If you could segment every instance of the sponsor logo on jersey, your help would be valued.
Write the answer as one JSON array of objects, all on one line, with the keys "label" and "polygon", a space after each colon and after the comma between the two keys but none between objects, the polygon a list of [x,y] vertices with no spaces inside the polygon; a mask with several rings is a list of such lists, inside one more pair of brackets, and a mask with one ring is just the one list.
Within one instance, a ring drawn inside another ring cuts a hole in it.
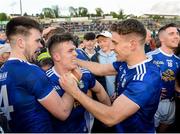
[{"label": "sponsor logo on jersey", "polygon": [[162,79],[167,82],[168,81],[174,81],[175,79],[175,74],[173,70],[169,69],[166,70],[166,71],[162,73]]},{"label": "sponsor logo on jersey", "polygon": [[7,77],[8,72],[3,72],[5,73],[0,73],[0,81],[2,81],[6,79]]}]

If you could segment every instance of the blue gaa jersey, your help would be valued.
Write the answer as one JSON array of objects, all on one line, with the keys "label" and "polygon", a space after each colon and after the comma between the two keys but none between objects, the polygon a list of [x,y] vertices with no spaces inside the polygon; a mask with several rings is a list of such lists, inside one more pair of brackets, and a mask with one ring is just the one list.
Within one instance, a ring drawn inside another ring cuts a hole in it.
[{"label": "blue gaa jersey", "polygon": [[139,106],[140,108],[137,112],[120,123],[116,126],[117,130],[117,132],[128,133],[132,133],[130,132],[137,133],[145,133],[150,132],[154,133],[155,132],[154,119],[154,115],[158,107],[159,100],[160,98],[160,83],[161,79],[160,72],[159,68],[154,64],[153,64],[151,59],[147,59],[147,60],[139,64],[132,66],[128,66],[127,63],[123,62],[114,62],[113,65],[116,70],[118,73],[119,78],[118,85],[118,90],[120,95],[123,94]]},{"label": "blue gaa jersey", "polygon": [[157,49],[153,51],[148,53],[147,56],[148,56],[153,59],[153,63],[160,67],[160,68],[162,75],[162,80],[161,84],[162,82],[161,88],[165,88],[167,91],[166,97],[162,99],[172,99],[170,98],[174,97],[175,91],[175,76],[177,72],[179,67],[180,67],[180,58],[174,55],[175,54],[169,55],[164,52],[159,48],[160,49]]},{"label": "blue gaa jersey", "polygon": [[[53,117],[53,122],[54,132],[69,133],[81,133],[86,132],[88,131],[86,126],[86,122],[84,116],[85,110],[82,106],[78,101],[75,101],[74,104],[73,108],[70,115],[69,116],[65,121],[61,121]],[[87,91],[95,86],[95,81],[96,81],[94,77],[89,71],[85,69],[81,69],[82,75],[81,82],[80,80],[79,88],[85,93],[87,93]],[[58,81],[60,77],[55,70],[54,67],[53,68],[48,70],[46,73],[46,74],[50,79],[54,87],[60,96],[62,97],[65,91],[63,90],[61,86],[60,86]]]},{"label": "blue gaa jersey", "polygon": [[40,104],[38,101],[40,101],[46,98],[51,92],[53,88],[51,84],[43,71],[38,67],[37,66],[21,60],[13,58],[11,58],[1,67],[0,72],[0,84],[1,88],[0,95],[0,102],[2,110],[4,111],[8,119],[10,127],[13,133],[14,132],[30,132],[28,133],[37,132],[52,132],[52,127],[50,115],[46,109],[42,106]]}]

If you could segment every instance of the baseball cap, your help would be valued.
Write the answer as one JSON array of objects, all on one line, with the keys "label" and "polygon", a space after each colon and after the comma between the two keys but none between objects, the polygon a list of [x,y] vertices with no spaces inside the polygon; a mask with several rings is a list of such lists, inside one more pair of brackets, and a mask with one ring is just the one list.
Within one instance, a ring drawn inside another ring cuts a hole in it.
[{"label": "baseball cap", "polygon": [[107,31],[104,31],[102,32],[95,37],[98,38],[99,36],[103,36],[108,38],[112,38],[112,34],[111,33]]},{"label": "baseball cap", "polygon": [[11,49],[10,44],[6,43],[2,45],[0,45],[0,55],[1,55],[6,52],[11,52]]}]

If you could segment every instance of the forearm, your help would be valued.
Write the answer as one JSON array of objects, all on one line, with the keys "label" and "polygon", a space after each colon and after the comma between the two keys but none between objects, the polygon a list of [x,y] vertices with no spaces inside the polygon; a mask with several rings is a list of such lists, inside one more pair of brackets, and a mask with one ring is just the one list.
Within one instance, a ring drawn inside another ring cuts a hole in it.
[{"label": "forearm", "polygon": [[92,99],[86,95],[78,89],[76,89],[76,92],[75,90],[73,94],[72,92],[72,96],[82,104],[85,109],[91,113],[98,119],[102,122],[106,124],[107,125],[113,126],[112,125],[113,119],[111,115],[113,115],[112,110],[111,112],[111,107],[103,104]]},{"label": "forearm", "polygon": [[109,106],[111,105],[111,102],[109,97],[105,91],[103,92],[97,93],[96,95],[99,101],[100,102]]},{"label": "forearm", "polygon": [[94,62],[79,60],[78,58],[77,62],[78,60],[78,65],[84,68],[85,68],[89,69],[92,73],[99,76],[103,76],[104,74],[102,72],[102,66],[103,68],[102,64],[101,64]]},{"label": "forearm", "polygon": [[62,100],[63,104],[62,104],[64,108],[65,113],[66,111],[67,117],[68,117],[72,110],[74,102],[74,98],[70,95],[68,93],[64,93],[63,97],[62,95]]}]

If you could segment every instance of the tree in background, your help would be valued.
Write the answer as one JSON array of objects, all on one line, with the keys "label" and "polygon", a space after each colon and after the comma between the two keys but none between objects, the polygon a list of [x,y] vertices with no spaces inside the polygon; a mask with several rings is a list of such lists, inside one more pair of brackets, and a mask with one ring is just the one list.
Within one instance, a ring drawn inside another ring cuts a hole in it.
[{"label": "tree in background", "polygon": [[110,15],[114,17],[112,18],[118,18],[118,16],[119,16],[116,12],[112,11],[111,10]]},{"label": "tree in background", "polygon": [[58,6],[59,5],[55,5],[51,7],[53,8],[52,9],[54,12],[55,18],[59,18],[60,16],[60,10]]},{"label": "tree in background", "polygon": [[49,18],[55,18],[56,17],[53,9],[51,8],[43,8],[42,11],[44,15],[44,17]]},{"label": "tree in background", "polygon": [[8,15],[7,17],[6,13],[0,13],[0,21],[7,21],[8,19]]},{"label": "tree in background", "polygon": [[79,7],[78,9],[78,13],[80,17],[87,17],[88,15],[88,9],[84,7]]},{"label": "tree in background", "polygon": [[124,12],[125,11],[121,9],[119,10],[118,19],[119,19],[123,20],[128,18],[129,16],[130,15],[126,15]]},{"label": "tree in background", "polygon": [[78,12],[77,8],[75,8],[71,6],[69,8],[70,16],[73,17],[78,17]]},{"label": "tree in background", "polygon": [[95,8],[96,14],[98,16],[103,16],[104,13],[102,9],[100,8]]}]

